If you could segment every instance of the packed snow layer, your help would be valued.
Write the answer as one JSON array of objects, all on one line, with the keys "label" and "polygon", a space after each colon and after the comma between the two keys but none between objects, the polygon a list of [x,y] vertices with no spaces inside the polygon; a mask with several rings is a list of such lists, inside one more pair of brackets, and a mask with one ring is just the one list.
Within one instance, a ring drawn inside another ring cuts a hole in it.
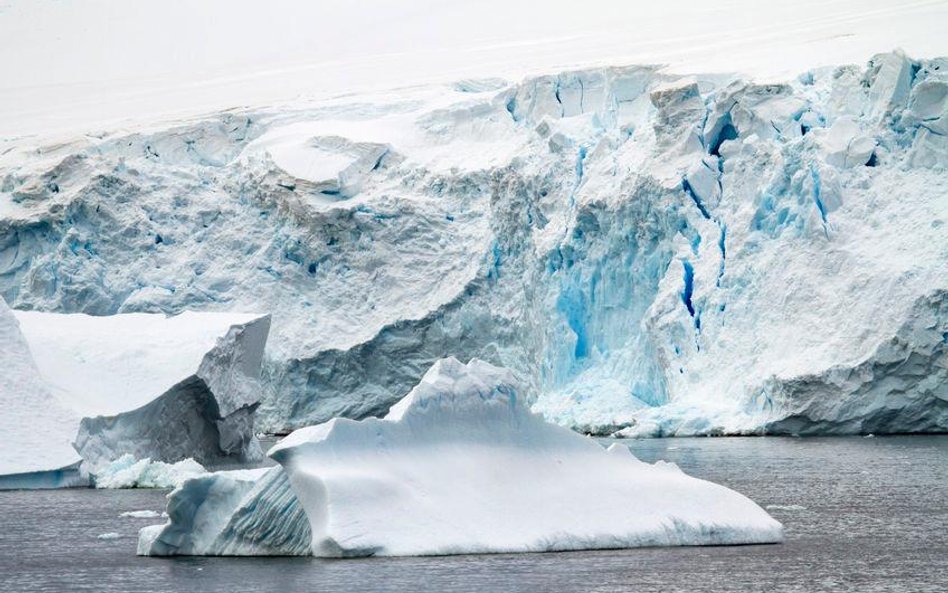
[{"label": "packed snow layer", "polygon": [[176,488],[187,479],[206,474],[207,470],[201,465],[192,459],[188,458],[174,463],[166,463],[159,461],[153,461],[148,458],[137,460],[130,454],[125,454],[117,459],[99,467],[95,476],[95,487],[103,489],[152,488]]},{"label": "packed snow layer", "polygon": [[[816,66],[861,61],[873,53],[899,47],[921,57],[948,53],[944,32],[948,6],[940,0],[797,0],[793,2],[666,0],[657,3],[586,0],[580,10],[574,2],[551,0],[542,4],[496,0],[415,0],[409,4],[382,0],[353,2],[272,0],[263,11],[254,0],[206,0],[195,3],[59,0],[55,2],[9,2],[0,8],[0,129],[7,135],[42,134],[52,131],[113,129],[123,123],[295,100],[301,96],[321,98],[371,90],[410,87],[428,83],[501,76],[513,79],[544,72],[626,63],[668,64],[675,72],[739,71],[758,75],[791,74]],[[331,23],[316,34],[300,23]]]},{"label": "packed snow layer", "polygon": [[[76,448],[86,463],[85,470],[94,473],[123,455],[172,462],[195,456],[202,464],[227,458],[248,459],[261,455],[253,433],[253,415],[260,397],[259,371],[269,327],[269,316],[186,312],[172,317],[141,313],[101,317],[97,316],[17,311],[15,315],[34,355],[40,374],[59,402],[83,418],[72,425]],[[46,423],[45,415],[36,415],[37,423]]]},{"label": "packed snow layer", "polygon": [[4,440],[3,450],[0,456],[0,489],[25,488],[47,488],[77,485],[83,482],[78,470],[81,459],[72,444],[79,421],[78,417],[55,398],[41,378],[14,314],[0,298],[0,404],[0,432]]},{"label": "packed snow layer", "polygon": [[269,451],[283,467],[249,472],[220,472],[186,482],[169,497],[168,523],[141,530],[139,555],[286,555],[309,554],[331,557],[545,551],[665,545],[770,543],[782,541],[782,526],[748,498],[721,486],[686,476],[674,464],[640,462],[623,446],[613,445],[608,451],[591,439],[550,423],[528,410],[511,373],[476,359],[465,365],[452,358],[438,361],[385,418],[356,421],[341,419],[295,431]]},{"label": "packed snow layer", "polygon": [[166,556],[179,555],[278,555],[282,556],[309,555],[312,537],[305,512],[299,503],[282,468],[276,467],[267,469],[222,471],[184,481],[169,496],[166,524],[146,527],[141,530],[138,547],[138,555]]},{"label": "packed snow layer", "polygon": [[757,82],[728,74],[681,76],[650,67],[601,67],[530,78],[516,84],[482,79],[266,109],[234,111],[203,119],[57,143],[12,142],[0,160],[0,294],[17,308],[105,315],[123,312],[273,311],[273,335],[264,364],[265,393],[257,419],[262,430],[283,431],[340,417],[384,415],[434,361],[445,356],[476,357],[510,368],[524,381],[537,410],[559,423],[592,432],[654,435],[777,432],[824,433],[940,431],[948,429],[948,319],[946,313],[948,242],[948,60],[917,60],[898,52],[874,56],[867,65],[814,69],[782,82]]}]

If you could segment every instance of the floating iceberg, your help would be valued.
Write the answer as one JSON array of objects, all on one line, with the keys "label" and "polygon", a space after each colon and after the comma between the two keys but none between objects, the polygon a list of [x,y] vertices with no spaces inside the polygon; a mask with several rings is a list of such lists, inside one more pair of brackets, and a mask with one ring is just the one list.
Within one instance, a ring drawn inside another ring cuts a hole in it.
[{"label": "floating iceberg", "polygon": [[[109,463],[120,458],[173,462],[192,457],[204,464],[230,459],[244,460],[258,458],[261,454],[253,433],[253,414],[260,397],[259,371],[269,326],[269,316],[220,313],[185,313],[172,317],[156,314],[133,314],[102,317],[19,311],[15,313],[40,373],[57,401],[83,419],[71,424],[71,437],[84,462],[83,470],[93,474],[108,470]],[[42,413],[30,415],[30,424],[44,425],[51,421]]]},{"label": "floating iceberg", "polygon": [[[139,554],[239,554],[308,553],[329,557],[547,551],[648,546],[771,543],[782,541],[782,526],[751,500],[722,486],[687,476],[672,464],[639,462],[623,445],[604,450],[596,441],[549,423],[529,410],[511,373],[476,359],[465,365],[451,358],[436,362],[417,386],[382,419],[353,420],[339,419],[295,431],[272,448],[269,454],[283,466],[262,472],[223,472],[187,481],[169,497],[169,524],[142,530]],[[308,529],[301,525],[299,506],[304,510]]]},{"label": "floating iceberg", "polygon": [[0,359],[3,367],[0,376],[0,430],[4,440],[3,450],[0,456],[0,489],[66,487],[86,483],[79,471],[80,458],[72,444],[79,421],[78,416],[64,406],[52,395],[40,376],[14,314],[0,298]]}]

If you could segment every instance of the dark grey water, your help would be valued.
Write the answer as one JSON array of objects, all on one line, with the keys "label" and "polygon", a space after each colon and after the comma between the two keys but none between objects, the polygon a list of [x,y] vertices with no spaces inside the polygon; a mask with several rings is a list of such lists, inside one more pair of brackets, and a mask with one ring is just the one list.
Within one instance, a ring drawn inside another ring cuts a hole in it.
[{"label": "dark grey water", "polygon": [[[234,558],[141,559],[134,555],[138,527],[160,520],[119,518],[121,511],[164,508],[164,491],[64,491],[0,492],[0,593],[40,591],[325,592],[574,592],[604,593],[633,592],[753,591],[814,593],[828,591],[948,593],[948,436],[861,438],[732,438],[629,441],[632,450],[643,460],[670,459],[691,474],[724,483],[752,497],[762,505],[797,505],[803,509],[770,511],[787,526],[787,542],[781,545],[707,548],[665,548],[573,553],[347,560]],[[118,532],[118,539],[97,539],[99,533]]]}]

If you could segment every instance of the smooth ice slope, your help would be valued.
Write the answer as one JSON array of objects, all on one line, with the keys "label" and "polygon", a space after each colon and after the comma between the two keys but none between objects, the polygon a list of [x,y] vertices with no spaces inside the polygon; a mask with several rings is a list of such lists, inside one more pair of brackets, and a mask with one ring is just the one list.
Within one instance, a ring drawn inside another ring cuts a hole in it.
[{"label": "smooth ice slope", "polygon": [[721,486],[686,476],[674,465],[641,463],[619,444],[607,451],[591,439],[551,424],[529,411],[509,372],[474,359],[467,366],[450,357],[436,363],[417,386],[382,419],[355,421],[340,419],[294,432],[271,449],[269,455],[282,464],[311,524],[313,554],[332,557],[546,551],[662,545],[734,544],[780,542],[783,527],[749,499]]},{"label": "smooth ice slope", "polygon": [[[252,458],[259,455],[259,448],[253,436],[253,413],[260,397],[259,370],[269,327],[269,316],[188,312],[172,317],[143,313],[100,317],[19,311],[15,313],[36,360],[39,371],[59,401],[83,418],[74,441],[90,472],[124,455],[171,462],[192,457],[205,464],[227,457]],[[42,423],[45,417],[39,412],[36,419]]]},{"label": "smooth ice slope", "polygon": [[517,83],[484,79],[261,109],[236,110],[207,118],[64,142],[13,140],[0,159],[0,294],[18,309],[88,313],[212,311],[273,311],[273,330],[263,371],[266,393],[257,416],[260,430],[284,431],[341,417],[384,415],[439,357],[479,358],[511,369],[524,379],[536,410],[559,423],[597,433],[652,434],[913,432],[948,430],[948,273],[948,133],[948,61],[915,58],[896,52],[864,57],[868,63],[810,70],[777,83],[727,74],[682,76],[651,67],[597,67],[529,78]]},{"label": "smooth ice slope", "polygon": [[41,378],[14,314],[0,297],[0,397],[0,433],[3,437],[3,445],[0,451],[0,489],[19,488],[47,488],[77,485],[83,482],[78,470],[81,459],[72,444],[80,418],[57,401]]}]

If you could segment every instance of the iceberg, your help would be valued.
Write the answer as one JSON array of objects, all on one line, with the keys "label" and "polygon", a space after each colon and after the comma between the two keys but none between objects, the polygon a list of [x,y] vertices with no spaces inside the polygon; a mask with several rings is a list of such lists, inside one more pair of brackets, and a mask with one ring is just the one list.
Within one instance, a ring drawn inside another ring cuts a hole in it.
[{"label": "iceberg", "polygon": [[[41,378],[59,404],[74,413],[75,422],[65,426],[83,460],[83,470],[94,475],[101,471],[107,482],[118,471],[108,465],[114,460],[141,460],[146,466],[153,461],[174,462],[192,457],[202,464],[258,459],[262,455],[253,433],[253,415],[260,397],[259,371],[269,326],[269,316],[221,313],[184,313],[172,317],[145,313],[100,317],[81,314],[68,315],[17,310],[14,314],[33,355]],[[55,419],[34,412],[32,421],[43,426]]]},{"label": "iceberg", "polygon": [[82,485],[88,481],[79,472],[81,459],[72,444],[79,418],[54,397],[41,378],[14,314],[0,297],[0,348],[3,370],[0,374],[0,432],[4,437],[4,446],[0,461],[0,489],[51,488]]},{"label": "iceberg", "polygon": [[268,453],[283,467],[253,472],[222,472],[187,481],[169,497],[168,524],[145,528],[140,535],[139,554],[310,554],[327,557],[553,551],[648,546],[774,543],[782,541],[782,526],[752,501],[723,486],[687,476],[672,463],[644,464],[618,443],[606,450],[594,440],[550,423],[529,410],[518,383],[510,372],[476,359],[465,365],[450,357],[436,362],[419,382],[383,419],[337,420],[297,430],[276,444]]}]

